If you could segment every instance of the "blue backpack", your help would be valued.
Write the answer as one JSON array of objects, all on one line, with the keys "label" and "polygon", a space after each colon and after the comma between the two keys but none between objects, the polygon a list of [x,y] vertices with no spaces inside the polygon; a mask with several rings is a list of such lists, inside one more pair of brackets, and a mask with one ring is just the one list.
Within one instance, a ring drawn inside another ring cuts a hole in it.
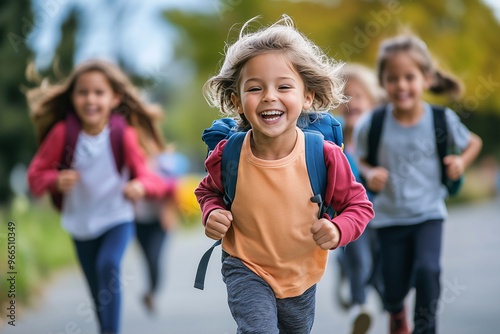
[{"label": "blue backpack", "polygon": [[[327,175],[323,149],[325,139],[332,142],[343,148],[341,124],[330,113],[309,113],[299,117],[297,125],[305,133],[305,144],[306,164],[313,193],[312,202],[319,204],[319,219],[326,213],[331,217],[335,217],[335,212],[329,203],[324,203]],[[221,158],[221,174],[224,193],[224,203],[229,211],[235,195],[236,185],[240,155],[243,141],[247,131],[238,128],[235,120],[230,118],[223,118],[213,122],[211,127],[203,131],[202,140],[208,145],[208,157],[221,140],[227,139]],[[222,243],[218,239],[203,256],[199,263],[194,287],[203,290],[205,277],[209,259],[214,248]]]}]

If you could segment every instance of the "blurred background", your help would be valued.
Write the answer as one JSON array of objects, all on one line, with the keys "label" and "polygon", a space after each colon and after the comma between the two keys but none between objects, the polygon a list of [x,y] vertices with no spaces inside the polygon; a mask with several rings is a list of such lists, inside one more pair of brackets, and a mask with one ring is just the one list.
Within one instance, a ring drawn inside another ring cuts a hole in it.
[{"label": "blurred background", "polygon": [[[89,58],[104,58],[119,64],[132,78],[146,100],[161,104],[165,116],[161,127],[166,140],[189,159],[191,168],[188,175],[182,181],[181,203],[186,218],[183,229],[200,229],[198,207],[192,192],[204,173],[203,162],[207,152],[200,133],[218,116],[218,111],[208,106],[202,95],[202,84],[218,70],[226,43],[236,40],[242,24],[252,17],[261,16],[252,26],[273,24],[284,12],[292,17],[299,29],[337,60],[361,63],[373,68],[380,41],[408,28],[425,41],[441,68],[454,74],[462,80],[466,89],[462,100],[454,101],[425,97],[428,101],[447,105],[456,111],[464,124],[483,139],[484,147],[478,160],[467,172],[465,185],[459,196],[449,201],[450,206],[487,200],[496,197],[500,156],[499,128],[500,124],[500,0],[424,0],[420,1],[392,0],[312,0],[308,1],[230,0],[19,0],[0,2],[0,65],[0,227],[0,249],[4,249],[7,221],[16,221],[19,235],[17,251],[21,275],[17,281],[19,301],[28,305],[42,283],[54,270],[76,264],[74,254],[65,250],[72,248],[69,236],[60,228],[58,217],[46,198],[34,200],[28,193],[25,178],[25,171],[36,150],[35,136],[23,90],[40,85],[40,81],[27,80],[28,63],[40,77],[55,83],[66,77],[74,65]],[[6,272],[2,254],[0,265],[0,276]],[[7,300],[3,292],[0,296],[0,305]]]}]

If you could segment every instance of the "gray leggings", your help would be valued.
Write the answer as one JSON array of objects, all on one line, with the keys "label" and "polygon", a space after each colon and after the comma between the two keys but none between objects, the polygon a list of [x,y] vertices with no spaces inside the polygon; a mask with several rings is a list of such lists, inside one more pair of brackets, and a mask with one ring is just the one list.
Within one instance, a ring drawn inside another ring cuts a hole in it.
[{"label": "gray leggings", "polygon": [[313,325],[315,313],[315,302],[316,284],[299,296],[280,299],[276,297],[270,286],[260,277],[243,264],[239,259],[228,257],[224,261],[222,267],[223,279],[227,287],[228,303],[233,317],[237,324],[237,334],[306,334],[310,333]]}]

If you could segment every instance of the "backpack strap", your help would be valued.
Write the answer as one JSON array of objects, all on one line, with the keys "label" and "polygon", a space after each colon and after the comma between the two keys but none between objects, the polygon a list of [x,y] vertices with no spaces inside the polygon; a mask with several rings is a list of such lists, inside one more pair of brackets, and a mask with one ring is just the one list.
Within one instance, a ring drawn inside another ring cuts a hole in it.
[{"label": "backpack strap", "polygon": [[240,156],[243,142],[247,132],[237,132],[230,137],[225,144],[221,159],[221,176],[224,189],[224,202],[228,210],[229,210],[234,199],[237,179]]},{"label": "backpack strap", "polygon": [[327,183],[327,172],[324,155],[324,138],[319,132],[309,132],[304,132],[305,138],[305,149],[306,165],[312,190],[314,195],[311,199],[312,202],[318,204],[320,209],[318,214],[318,218],[322,218],[325,212],[332,218],[335,216],[335,212],[329,203],[325,203],[324,200]]},{"label": "backpack strap", "polygon": [[439,106],[432,105],[432,109],[433,113],[434,127],[436,139],[437,151],[439,159],[439,163],[441,168],[441,182],[446,186],[449,195],[456,195],[459,191],[464,181],[464,174],[459,179],[454,181],[448,178],[446,172],[446,167],[443,160],[446,155],[450,153],[454,154],[458,153],[453,151],[454,146],[450,146],[450,140],[446,120],[446,108]]},{"label": "backpack strap", "polygon": [[[58,170],[70,169],[74,156],[74,154],[78,137],[81,127],[80,122],[74,111],[70,110],[66,113],[65,124],[65,140],[63,150],[60,161],[58,165]],[[62,210],[63,193],[55,192],[51,194],[51,199],[54,206],[60,211]]]},{"label": "backpack strap", "polygon": [[378,150],[382,133],[382,129],[385,117],[386,111],[386,105],[381,107],[377,108],[373,111],[372,116],[370,128],[368,134],[368,142],[367,163],[374,167],[378,165]]},{"label": "backpack strap", "polygon": [[440,163],[441,169],[441,180],[444,185],[447,181],[446,168],[443,161],[444,157],[446,156],[448,143],[448,133],[445,115],[445,108],[438,106],[432,106],[434,126],[435,133],[436,139],[437,151]]},{"label": "backpack strap", "polygon": [[205,252],[200,261],[198,267],[196,274],[194,287],[198,289],[203,290],[204,288],[204,284],[209,261],[209,260],[214,249],[216,247],[221,244],[221,239],[219,240],[218,240]]},{"label": "backpack strap", "polygon": [[115,163],[118,173],[121,174],[122,169],[125,163],[124,154],[124,134],[127,123],[125,119],[122,115],[116,113],[112,113],[110,117],[109,123],[110,131],[110,141],[114,158]]},{"label": "backpack strap", "polygon": [[65,137],[65,142],[61,159],[59,166],[59,170],[68,169],[70,168],[74,157],[74,154],[79,133],[81,129],[81,125],[79,120],[74,111],[71,110],[66,113],[65,124],[65,128],[66,132]]},{"label": "backpack strap", "polygon": [[[241,153],[241,150],[245,136],[247,132],[237,132],[229,137],[223,149],[221,160],[221,175],[224,191],[224,195],[223,199],[227,209],[229,210],[234,199],[238,172],[239,161]],[[194,287],[201,290],[204,290],[204,283],[209,261],[214,248],[221,244],[221,240],[218,240],[206,251],[200,260],[197,270]]]}]

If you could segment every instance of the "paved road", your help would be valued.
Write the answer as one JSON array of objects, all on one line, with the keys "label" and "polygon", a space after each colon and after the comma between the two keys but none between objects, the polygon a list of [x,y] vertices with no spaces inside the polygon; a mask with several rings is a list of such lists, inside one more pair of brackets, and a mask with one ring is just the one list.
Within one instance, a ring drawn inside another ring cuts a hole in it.
[{"label": "paved road", "polygon": [[[235,333],[235,328],[225,300],[225,289],[220,277],[218,257],[220,250],[216,250],[208,271],[205,292],[192,288],[196,267],[200,256],[211,243],[199,229],[192,232],[179,232],[171,238],[168,246],[165,250],[164,282],[158,300],[158,308],[155,315],[146,313],[140,300],[145,287],[144,269],[141,257],[135,244],[126,253],[123,270],[124,300],[123,334],[154,334],[158,333],[185,334],[224,334]],[[441,333],[466,334],[499,333],[500,299],[500,267],[498,257],[500,253],[500,200],[452,208],[445,229],[443,257],[443,293],[439,308],[440,318],[439,327]],[[58,274],[48,286],[34,308],[29,310],[19,311],[16,327],[6,326],[0,329],[0,333],[32,334],[96,334],[96,327],[82,275],[78,270],[70,270]],[[348,317],[333,301],[333,287],[336,282],[336,261],[330,261],[328,271],[318,286],[317,311],[313,334],[336,333],[348,333]],[[380,312],[378,300],[372,293],[369,299],[375,313],[375,319],[370,334],[387,333],[387,316]]]}]

